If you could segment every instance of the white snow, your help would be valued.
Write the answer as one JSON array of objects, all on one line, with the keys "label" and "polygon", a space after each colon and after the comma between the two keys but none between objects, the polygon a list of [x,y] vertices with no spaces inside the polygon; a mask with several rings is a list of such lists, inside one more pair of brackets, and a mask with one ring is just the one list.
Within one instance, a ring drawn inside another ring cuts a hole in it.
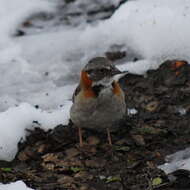
[{"label": "white snow", "polygon": [[185,108],[181,107],[179,108],[178,108],[177,112],[178,110],[178,112],[181,116],[186,115],[187,111]]},{"label": "white snow", "polygon": [[130,73],[139,74],[145,74],[146,71],[152,69],[156,69],[158,66],[157,62],[154,60],[147,60],[149,59],[143,60],[144,59],[134,62],[127,62],[127,65],[126,63],[118,65],[118,68],[122,71],[126,71],[126,70],[130,72]]},{"label": "white snow", "polygon": [[138,0],[136,1],[130,1],[126,3],[117,11],[109,22],[110,25],[112,25],[111,32],[112,30],[112,38],[117,37],[117,43],[124,43],[129,46],[144,57],[144,58],[149,59],[181,58],[189,60],[190,43],[190,39],[189,35],[190,29],[189,21],[190,17],[190,0]]},{"label": "white snow", "polygon": [[139,111],[134,108],[130,108],[132,109],[127,109],[127,113],[129,116],[134,115],[136,115],[138,112]]},{"label": "white snow", "polygon": [[119,8],[109,20],[102,21],[95,25],[86,25],[86,27],[72,28],[62,28],[61,30],[53,32],[46,32],[39,34],[31,35],[12,40],[17,46],[11,49],[12,54],[11,61],[5,63],[9,66],[9,71],[4,72],[7,68],[4,63],[0,65],[1,77],[4,79],[1,84],[2,91],[0,96],[4,102],[0,101],[0,110],[5,110],[11,105],[18,104],[24,100],[34,105],[37,104],[44,109],[55,109],[60,105],[60,101],[48,101],[53,98],[50,98],[46,101],[37,101],[37,97],[41,100],[46,96],[43,94],[50,94],[60,90],[59,88],[69,83],[70,84],[76,83],[78,74],[80,69],[88,60],[94,56],[101,55],[114,44],[122,44],[127,51],[134,51],[144,60],[122,64],[120,68],[129,70],[131,72],[140,74],[144,73],[149,69],[156,68],[161,61],[159,60],[168,57],[171,58],[189,58],[189,54],[190,46],[188,34],[190,31],[190,27],[186,23],[189,19],[189,13],[188,6],[190,6],[190,2],[185,0],[174,0],[171,4],[169,0],[149,1],[151,0],[143,0],[139,1],[130,1]]},{"label": "white snow", "polygon": [[20,181],[16,181],[18,182],[9,183],[11,184],[0,184],[0,190],[32,190],[32,189],[27,187],[24,182]]},{"label": "white snow", "polygon": [[183,169],[188,170],[190,171],[190,148],[186,148],[186,149],[175,153],[166,157],[166,163],[162,165],[159,166],[159,168],[163,170],[168,174],[173,172],[179,169]]},{"label": "white snow", "polygon": [[30,15],[41,11],[52,11],[53,7],[49,5],[46,1],[42,0],[32,0],[28,1],[22,0],[18,0],[14,1],[10,0],[1,0],[0,5],[0,29],[1,27],[0,34],[0,61],[1,63],[14,58],[20,51],[19,47],[13,42],[11,36],[16,32],[15,30],[18,26],[20,24]]},{"label": "white snow", "polygon": [[32,106],[27,103],[24,103],[17,107],[12,107],[10,108],[6,111],[1,113],[0,116],[0,129],[1,133],[0,144],[0,160],[4,160],[11,161],[14,157],[17,151],[17,143],[22,139],[20,138],[24,139],[26,134],[27,134],[26,129],[31,129],[35,126],[32,121],[37,121],[40,125],[42,129],[47,130],[52,128],[60,124],[67,124],[69,119],[69,114],[68,110],[70,109],[71,103],[69,101],[64,104],[62,108],[56,110],[51,112],[43,111]]}]

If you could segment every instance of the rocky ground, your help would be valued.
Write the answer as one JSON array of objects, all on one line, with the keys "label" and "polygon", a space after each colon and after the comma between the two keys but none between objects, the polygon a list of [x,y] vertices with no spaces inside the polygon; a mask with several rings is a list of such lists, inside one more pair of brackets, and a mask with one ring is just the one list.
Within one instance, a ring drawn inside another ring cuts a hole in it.
[{"label": "rocky ground", "polygon": [[[37,127],[34,131],[29,131],[30,134],[27,138],[25,142],[19,144],[19,151],[12,163],[0,161],[0,182],[5,183],[22,180],[30,187],[40,190],[143,190],[175,190],[190,189],[190,185],[189,172],[180,170],[174,173],[177,177],[174,181],[156,166],[164,162],[165,156],[189,146],[190,144],[190,79],[190,65],[183,61],[174,60],[163,63],[157,70],[151,70],[144,76],[129,74],[120,82],[125,89],[128,112],[118,131],[112,134],[113,142],[114,146],[110,147],[107,143],[107,139],[106,134],[98,133],[94,131],[84,130],[85,147],[81,148],[79,147],[77,131],[71,123],[67,126],[58,126],[53,130],[46,132]],[[35,120],[33,125],[38,126],[38,124]],[[134,112],[133,108],[137,109],[137,113]]]},{"label": "rocky ground", "polygon": [[35,14],[30,17],[24,22],[19,26],[17,31],[14,36],[23,36],[29,34],[40,33],[46,31],[56,31],[60,28],[74,27],[88,23],[94,23],[94,25],[97,21],[107,19],[111,17],[114,13],[121,5],[127,1],[128,0],[119,0],[115,3],[112,3],[115,1],[103,0],[105,1],[99,0],[94,0],[90,4],[88,0],[56,0],[55,3],[55,9],[56,10],[51,13],[43,13]]}]

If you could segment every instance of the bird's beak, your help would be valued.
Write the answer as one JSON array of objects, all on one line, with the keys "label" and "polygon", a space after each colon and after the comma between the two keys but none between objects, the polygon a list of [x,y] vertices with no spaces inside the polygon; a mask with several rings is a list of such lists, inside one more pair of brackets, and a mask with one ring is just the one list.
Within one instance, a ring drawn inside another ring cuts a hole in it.
[{"label": "bird's beak", "polygon": [[130,72],[126,71],[121,73],[120,73],[113,76],[113,81],[116,81],[117,82],[123,77],[129,73]]},{"label": "bird's beak", "polygon": [[124,72],[117,74],[112,77],[108,78],[106,77],[100,80],[101,81],[95,81],[97,82],[94,81],[92,85],[92,86],[101,85],[106,86],[104,87],[109,86],[115,81],[116,82],[117,82],[123,77],[129,73],[127,72]]}]

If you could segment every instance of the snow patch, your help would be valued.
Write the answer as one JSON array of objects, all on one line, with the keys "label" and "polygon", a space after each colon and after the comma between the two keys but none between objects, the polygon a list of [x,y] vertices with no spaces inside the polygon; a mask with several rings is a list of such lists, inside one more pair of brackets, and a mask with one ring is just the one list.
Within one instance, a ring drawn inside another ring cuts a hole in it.
[{"label": "snow patch", "polygon": [[190,37],[189,39],[190,27],[189,23],[190,15],[190,0],[173,0],[171,3],[171,0],[138,0],[136,1],[129,1],[122,6],[120,8],[107,23],[113,39],[117,43],[124,43],[135,51],[141,54],[144,58],[149,59],[156,59],[179,58],[186,59],[190,60],[189,52],[190,50]]},{"label": "snow patch", "polygon": [[0,124],[1,122],[0,129],[1,133],[0,144],[0,160],[5,160],[10,161],[13,159],[17,152],[17,146],[18,142],[22,139],[25,139],[26,134],[26,129],[32,129],[34,125],[33,126],[33,121],[37,121],[42,129],[47,130],[52,128],[60,124],[64,125],[68,124],[69,116],[69,111],[72,103],[69,101],[64,103],[63,107],[58,110],[53,111],[49,112],[41,110],[42,109],[37,109],[29,104],[28,103],[24,103],[17,107],[14,107],[10,108],[6,111],[1,113],[0,116]]},{"label": "snow patch", "polygon": [[127,109],[127,113],[129,116],[132,115],[136,115],[138,112],[139,111],[134,108],[130,108],[132,109]]},{"label": "snow patch", "polygon": [[180,169],[182,169],[189,170],[190,172],[190,148],[186,148],[185,150],[179,151],[166,157],[166,163],[162,165],[159,166],[160,169],[164,170],[166,174],[168,174]]},{"label": "snow patch", "polygon": [[32,190],[32,189],[27,187],[23,181],[18,181],[8,184],[0,184],[0,190]]}]

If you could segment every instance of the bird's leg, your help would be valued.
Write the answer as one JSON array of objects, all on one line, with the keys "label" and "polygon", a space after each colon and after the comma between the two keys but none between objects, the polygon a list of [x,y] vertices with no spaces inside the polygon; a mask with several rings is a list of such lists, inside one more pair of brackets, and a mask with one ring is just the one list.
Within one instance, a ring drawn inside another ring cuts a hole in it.
[{"label": "bird's leg", "polygon": [[109,145],[113,146],[112,145],[112,141],[110,132],[109,128],[105,129],[107,130],[107,136]]},{"label": "bird's leg", "polygon": [[84,146],[83,145],[82,132],[82,130],[79,126],[78,128],[79,139],[80,147]]}]

